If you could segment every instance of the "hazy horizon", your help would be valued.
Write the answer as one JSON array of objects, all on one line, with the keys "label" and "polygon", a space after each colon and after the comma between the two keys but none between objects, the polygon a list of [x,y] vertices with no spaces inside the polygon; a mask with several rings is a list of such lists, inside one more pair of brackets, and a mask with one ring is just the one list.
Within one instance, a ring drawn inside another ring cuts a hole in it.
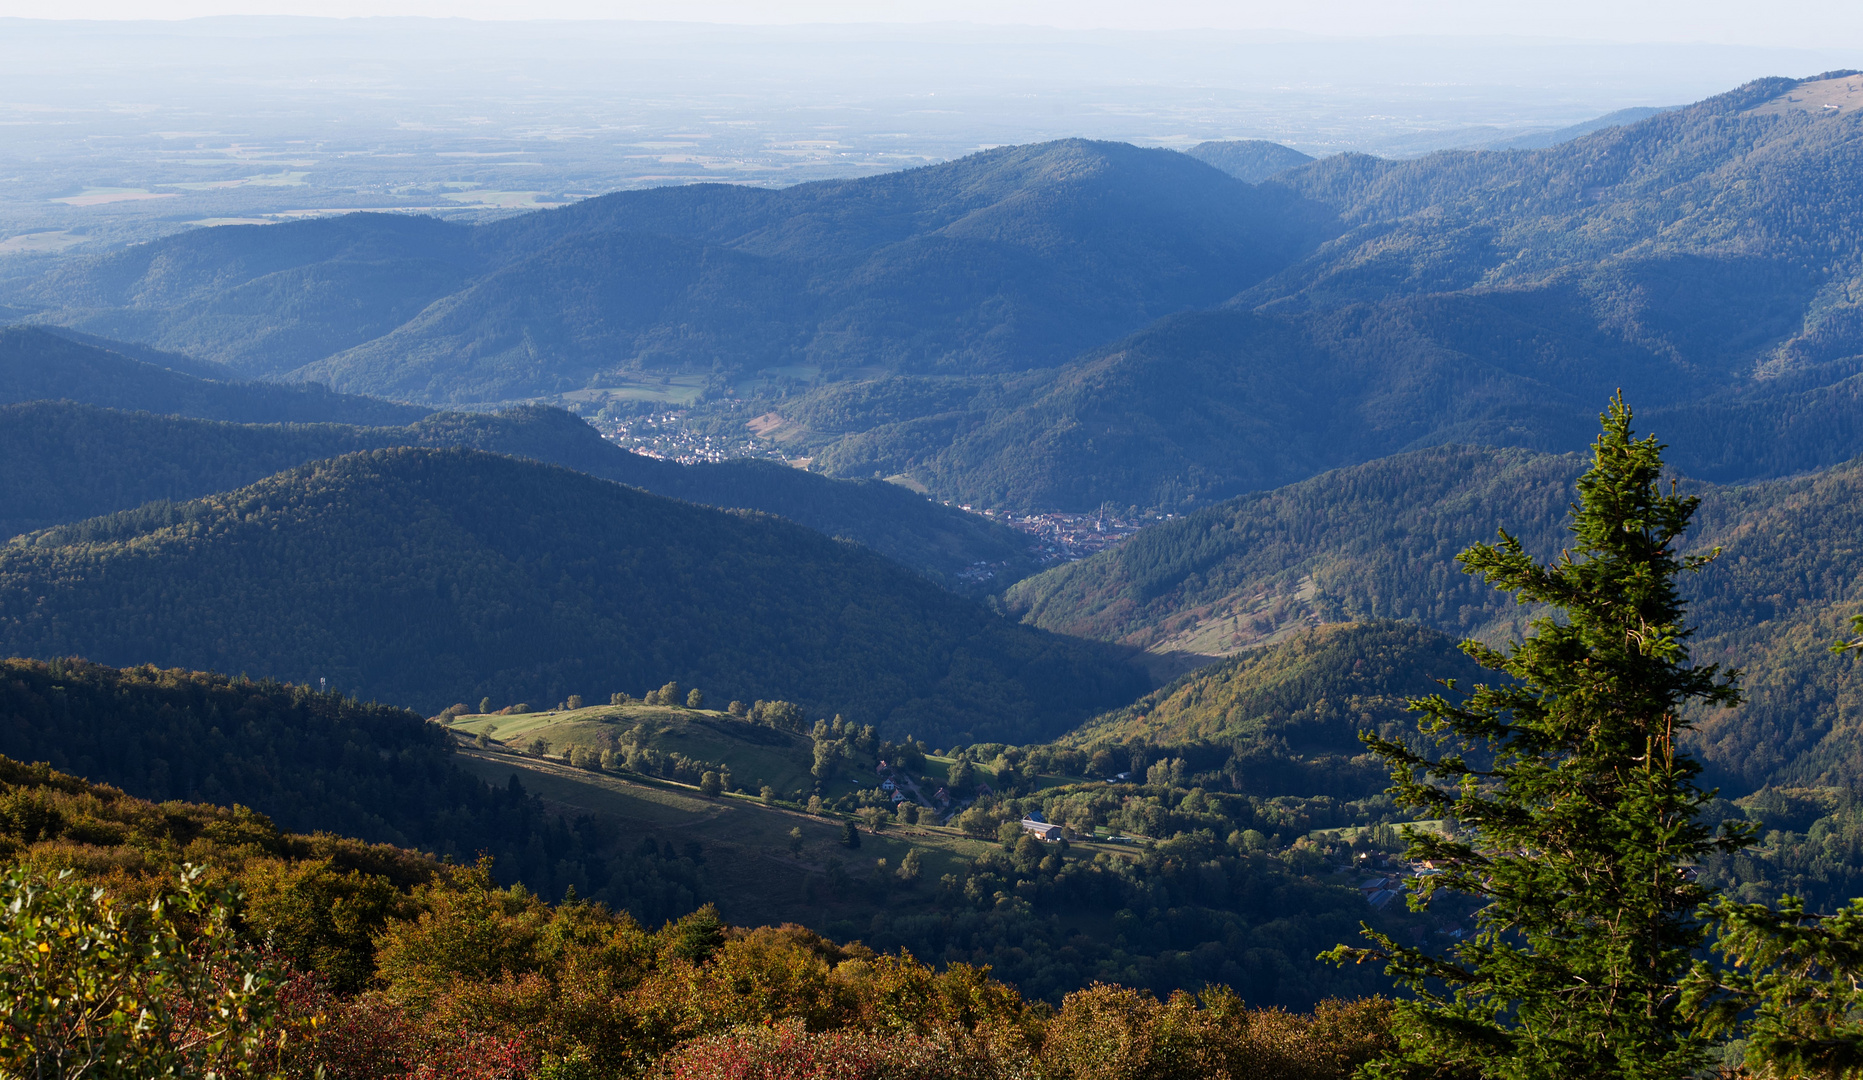
[{"label": "hazy horizon", "polygon": [[1323,6],[1225,0],[1159,0],[1143,6],[1105,0],[607,0],[217,0],[0,0],[0,16],[56,20],[167,20],[217,16],[418,17],[510,21],[656,21],[722,25],[889,24],[970,24],[1055,30],[1200,30],[1284,32],[1333,38],[1407,36],[1520,37],[1581,42],[1715,44],[1802,48],[1863,45],[1863,9],[1831,0],[1797,5],[1786,15],[1730,0],[1644,0],[1632,3],[1580,0],[1560,4],[1496,5],[1476,0],[1343,0]]},{"label": "hazy horizon", "polygon": [[[1804,76],[1863,64],[1863,49],[1701,43],[1631,44],[1521,36],[1324,36],[1300,30],[1090,29],[952,22],[500,21],[396,15],[362,19],[255,14],[172,21],[5,18],[0,35],[0,255],[39,254],[131,242],[194,226],[385,208],[472,219],[518,212],[616,190],[705,180],[767,186],[864,175],[948,160],[991,146],[1085,136],[1181,150],[1206,140],[1267,139],[1319,156],[1349,150],[1403,158],[1443,148],[1498,146],[1628,108],[1681,106],[1765,75]],[[972,11],[961,5],[894,5],[890,13]],[[515,7],[427,4],[464,15]],[[834,5],[790,4],[761,11],[832,12]],[[730,4],[698,4],[681,10],[729,15]],[[1039,13],[1040,5],[1009,4],[998,15]],[[138,12],[186,13],[188,4],[159,4]],[[609,12],[668,10],[634,3]],[[0,3],[9,16],[35,7]]]}]

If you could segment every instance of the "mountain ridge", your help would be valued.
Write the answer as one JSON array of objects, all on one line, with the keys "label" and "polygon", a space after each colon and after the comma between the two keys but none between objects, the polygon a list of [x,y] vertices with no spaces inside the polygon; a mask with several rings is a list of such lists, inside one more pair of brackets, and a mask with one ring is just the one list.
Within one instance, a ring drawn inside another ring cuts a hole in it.
[{"label": "mountain ridge", "polygon": [[615,194],[474,229],[369,216],[185,234],[79,264],[36,288],[46,321],[142,340],[260,373],[322,379],[340,388],[442,401],[494,401],[580,387],[622,371],[713,370],[721,349],[741,351],[733,377],[800,363],[832,369],[883,364],[899,370],[1010,371],[1059,363],[1071,353],[1172,310],[1214,304],[1287,263],[1328,228],[1285,191],[1256,190],[1187,155],[1114,143],[1067,141],[986,151],[946,164],[849,181],[823,181],[765,193],[711,184]]},{"label": "mountain ridge", "polygon": [[[1503,527],[1537,559],[1554,558],[1566,544],[1565,519],[1584,458],[1507,449],[1443,446],[1341,469],[1281,489],[1244,496],[1148,529],[1117,548],[1027,579],[1006,591],[1003,608],[1037,626],[1156,651],[1196,644],[1203,653],[1232,653],[1277,640],[1310,624],[1394,617],[1448,634],[1496,643],[1519,636],[1537,613],[1459,571],[1454,556],[1470,544],[1492,542]],[[1720,549],[1717,560],[1681,583],[1697,631],[1688,648],[1698,662],[1718,662],[1755,673],[1746,705],[1701,716],[1693,742],[1715,782],[1745,792],[1765,785],[1833,784],[1863,768],[1863,732],[1854,721],[1863,698],[1863,666],[1828,655],[1851,613],[1863,612],[1863,554],[1854,543],[1863,501],[1863,458],[1805,475],[1736,486],[1688,483],[1703,499],[1682,550],[1697,555]]]},{"label": "mountain ridge", "polygon": [[701,508],[543,464],[471,450],[394,448],[361,452],[296,467],[248,487],[183,504],[160,504],[14,538],[0,549],[0,652],[248,672],[301,683],[328,677],[334,686],[435,710],[488,695],[508,702],[643,691],[672,678],[725,698],[780,697],[901,732],[946,739],[1043,737],[1091,710],[1135,695],[1144,679],[1109,650],[1011,623],[866,550],[766,515]]}]

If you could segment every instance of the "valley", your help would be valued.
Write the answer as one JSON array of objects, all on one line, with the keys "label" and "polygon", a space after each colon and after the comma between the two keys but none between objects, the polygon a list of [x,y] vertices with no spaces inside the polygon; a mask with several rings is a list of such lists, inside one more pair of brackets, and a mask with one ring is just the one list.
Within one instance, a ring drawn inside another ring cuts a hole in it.
[{"label": "valley", "polygon": [[[1679,108],[1634,107],[1539,139],[1397,159],[1224,138],[1175,150],[1079,137],[991,147],[906,169],[767,187],[706,182],[624,190],[483,220],[375,211],[188,230],[106,250],[35,251],[41,271],[0,281],[0,701],[1,944],[31,939],[52,896],[80,935],[159,933],[168,896],[200,948],[120,954],[209,957],[246,1016],[279,1018],[267,1075],[492,1080],[824,1075],[807,1058],[908,1080],[1082,1080],[1118,1076],[1343,1078],[1374,1059],[1440,1075],[1794,1075],[1779,1030],[1863,1051],[1851,976],[1863,876],[1863,622],[1863,271],[1857,73],[1761,79]],[[1802,961],[1729,959],[1790,934],[1825,951]],[[1461,1035],[1436,1030],[1442,981],[1464,992]],[[1626,1014],[1591,993],[1605,982],[1649,999]],[[1541,980],[1579,1004],[1535,1013]]]}]

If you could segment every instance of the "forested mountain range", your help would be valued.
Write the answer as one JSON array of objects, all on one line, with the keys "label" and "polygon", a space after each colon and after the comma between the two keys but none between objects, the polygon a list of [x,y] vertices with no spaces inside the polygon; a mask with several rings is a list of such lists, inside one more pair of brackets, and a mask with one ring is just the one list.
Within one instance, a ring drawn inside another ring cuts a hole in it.
[{"label": "forested mountain range", "polygon": [[[1506,528],[1540,559],[1560,552],[1573,481],[1586,465],[1578,456],[1450,446],[1413,452],[1329,473],[1277,490],[1243,496],[1142,532],[1121,547],[1021,582],[1006,593],[1007,608],[1041,627],[1163,651],[1230,652],[1314,622],[1399,617],[1453,635],[1498,640],[1518,633],[1531,612],[1456,568],[1455,553]],[[1700,631],[1691,648],[1695,657],[1749,670],[1750,702],[1738,711],[1703,718],[1698,739],[1703,758],[1729,783],[1749,790],[1764,784],[1840,784],[1863,768],[1863,731],[1857,727],[1863,668],[1834,660],[1824,648],[1841,635],[1848,614],[1863,610],[1863,556],[1853,538],[1863,533],[1863,460],[1800,477],[1732,487],[1694,484],[1704,499],[1687,547],[1696,553],[1722,548],[1720,558],[1685,583]]]},{"label": "forested mountain range", "polygon": [[130,359],[105,343],[74,343],[40,329],[0,330],[0,404],[0,428],[0,537],[139,506],[154,499],[183,500],[240,487],[292,465],[362,449],[396,446],[463,446],[550,462],[690,502],[775,513],[834,537],[853,539],[948,586],[962,569],[980,562],[996,564],[1004,576],[1019,576],[1031,567],[1024,537],[991,520],[934,503],[893,484],[830,479],[766,461],[749,460],[683,465],[634,454],[603,440],[589,425],[561,410],[531,406],[496,413],[437,413],[369,398],[331,394],[317,387],[197,379]]},{"label": "forested mountain range", "polygon": [[1172,311],[1215,304],[1283,267],[1331,232],[1325,218],[1285,192],[1258,190],[1182,154],[1080,140],[990,151],[952,163],[866,179],[805,184],[779,192],[710,184],[622,193],[474,229],[397,216],[360,215],[274,227],[229,227],[184,234],[81,264],[34,287],[33,296],[53,321],[212,359],[257,376],[296,373],[351,391],[436,401],[484,401],[577,389],[620,371],[695,370],[746,373],[794,365],[970,373],[1043,367]]},{"label": "forested mountain range", "polygon": [[342,423],[368,425],[406,424],[428,414],[432,410],[367,397],[333,393],[319,384],[274,384],[216,379],[125,354],[135,346],[75,340],[35,326],[0,327],[0,404],[54,400],[76,401],[103,407],[244,423]]},{"label": "forested mountain range", "polygon": [[[1668,416],[1675,463],[1697,475],[1731,482],[1840,462],[1863,450],[1855,420],[1863,325],[1856,302],[1863,269],[1858,227],[1860,115],[1771,109],[1798,82],[1774,80],[1535,152],[1445,152],[1402,163],[1344,154],[1284,171],[1267,183],[1331,208],[1342,234],[1218,310],[1178,314],[1039,377],[919,393],[900,388],[857,434],[818,424],[818,467],[853,475],[906,473],[962,500],[1012,507],[1183,507],[1432,443],[1471,442],[1565,451],[1582,445],[1599,401],[1621,387],[1652,421]],[[817,410],[807,401],[782,406],[799,447]],[[845,398],[855,391],[834,386],[815,393]]]},{"label": "forested mountain range", "polygon": [[369,214],[281,227],[207,229],[67,266],[18,298],[48,320],[210,357],[250,374],[311,376],[351,390],[457,402],[599,391],[679,373],[707,384],[693,415],[740,432],[745,421],[834,476],[912,476],[942,497],[1015,509],[1087,509],[1102,504],[1178,510],[1420,446],[1463,441],[1554,451],[1579,449],[1599,400],[1621,386],[1648,417],[1671,416],[1676,461],[1693,474],[1726,482],[1786,474],[1855,457],[1854,408],[1863,343],[1856,110],[1814,108],[1843,74],[1772,80],[1533,150],[1443,152],[1400,163],[1348,154],[1297,164],[1250,185],[1186,155],[1081,141],[1002,149],[911,172],[770,191],[701,186],[620,194],[476,228]]},{"label": "forested mountain range", "polygon": [[1143,677],[1105,650],[1003,620],[872,553],[769,516],[697,507],[551,466],[476,451],[403,448],[362,452],[297,467],[247,487],[187,503],[162,503],[16,538],[0,550],[0,653],[241,672],[305,683],[327,677],[333,687],[430,710],[488,695],[507,703],[642,690],[672,678],[726,698],[762,693],[930,738],[1041,739],[1142,690]]}]

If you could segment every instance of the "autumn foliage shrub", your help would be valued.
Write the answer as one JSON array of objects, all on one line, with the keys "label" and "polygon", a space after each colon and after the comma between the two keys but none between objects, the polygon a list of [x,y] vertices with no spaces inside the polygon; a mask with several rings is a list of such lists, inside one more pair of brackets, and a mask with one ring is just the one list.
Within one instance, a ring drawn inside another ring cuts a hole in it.
[{"label": "autumn foliage shrub", "polygon": [[1392,1044],[1385,1031],[1391,1011],[1383,999],[1323,1003],[1311,1016],[1277,1009],[1250,1009],[1227,987],[1208,987],[1199,995],[1178,992],[1162,1003],[1148,993],[1119,986],[1099,984],[1067,996],[1058,1015],[1047,1024],[1041,1053],[1047,1076],[1069,1080],[1327,1080],[1351,1076],[1357,1066]]},{"label": "autumn foliage shrub", "polygon": [[[652,930],[595,902],[547,903],[521,886],[500,887],[486,859],[464,867],[330,836],[292,837],[250,811],[145,802],[37,766],[0,771],[0,857],[13,862],[14,892],[31,891],[0,923],[0,992],[0,1073],[84,1037],[137,1076],[166,1061],[301,1080],[543,1080],[838,1078],[976,1080],[1312,1080],[1341,1078],[1386,1047],[1387,1002],[1326,1003],[1310,1016],[1250,1008],[1224,988],[1159,1001],[1147,992],[1100,984],[1067,997],[1058,1011],[967,963],[935,968],[908,955],[835,942],[801,926],[729,927],[710,906]],[[86,974],[94,1016],[45,1006],[47,979]],[[111,914],[184,909],[176,897],[213,897],[168,928]],[[183,853],[213,861],[177,887],[168,866]],[[78,954],[56,928],[110,948]],[[138,1025],[129,1001],[153,1001],[152,1020]]]},{"label": "autumn foliage shrub", "polygon": [[743,1028],[689,1042],[667,1057],[658,1072],[667,1080],[999,1080],[1032,1074],[1026,1064],[997,1061],[980,1043],[946,1036],[891,1033],[857,1030],[810,1032],[797,1021],[778,1025]]},{"label": "autumn foliage shrub", "polygon": [[298,1016],[301,1037],[291,1049],[286,1075],[292,1080],[526,1080],[536,1074],[538,1056],[517,1039],[445,1027],[426,1022],[378,996],[368,995],[348,1000],[320,996],[302,1003],[312,1008]]}]

